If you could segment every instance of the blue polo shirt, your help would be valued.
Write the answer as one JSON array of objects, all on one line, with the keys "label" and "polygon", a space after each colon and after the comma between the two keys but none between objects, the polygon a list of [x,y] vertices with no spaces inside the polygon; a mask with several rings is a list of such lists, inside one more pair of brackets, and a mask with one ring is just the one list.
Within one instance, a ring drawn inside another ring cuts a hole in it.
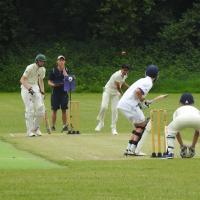
[{"label": "blue polo shirt", "polygon": [[[49,73],[48,80],[52,81],[53,83],[58,84],[62,83],[63,84],[57,87],[53,87],[53,93],[68,93],[64,91],[64,78],[63,71],[58,70],[57,66],[56,68],[55,66]],[[65,68],[67,73],[68,73],[68,69],[66,68]]]}]

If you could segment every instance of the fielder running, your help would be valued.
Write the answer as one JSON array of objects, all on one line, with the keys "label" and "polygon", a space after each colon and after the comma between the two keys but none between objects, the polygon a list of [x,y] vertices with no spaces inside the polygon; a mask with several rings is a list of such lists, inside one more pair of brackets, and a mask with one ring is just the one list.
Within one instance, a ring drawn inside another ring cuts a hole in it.
[{"label": "fielder running", "polygon": [[43,66],[45,63],[46,59],[45,55],[41,54],[38,54],[35,59],[35,63],[28,65],[22,76],[20,80],[21,84],[21,94],[25,107],[25,119],[27,131],[27,136],[31,137],[36,136],[41,136],[40,126],[39,125],[40,121],[44,116],[45,112],[45,108],[42,95],[44,95],[44,87],[43,78],[44,80],[46,70]]},{"label": "fielder running", "polygon": [[141,155],[140,150],[144,141],[144,139],[149,132],[151,127],[147,120],[146,120],[142,110],[141,109],[141,105],[143,105],[143,107],[148,107],[151,101],[145,100],[145,97],[148,93],[152,87],[154,82],[157,80],[158,74],[159,71],[157,66],[155,65],[148,65],[146,71],[146,77],[140,79],[131,85],[127,91],[124,94],[120,100],[117,107],[125,116],[132,124],[135,128],[136,129],[132,131],[132,135],[128,143],[127,149],[126,150],[124,154],[127,155]]},{"label": "fielder running", "polygon": [[97,115],[98,124],[95,129],[95,131],[99,132],[104,126],[104,121],[106,110],[107,110],[110,98],[111,98],[111,102],[112,118],[111,127],[112,133],[113,135],[117,135],[118,133],[116,129],[116,125],[118,118],[118,114],[117,105],[119,101],[120,97],[123,93],[121,87],[124,86],[127,88],[129,87],[127,83],[125,81],[128,76],[129,69],[129,65],[124,64],[120,67],[122,68],[116,72],[111,76],[109,80],[106,84],[104,88],[100,110],[98,116]]},{"label": "fielder running", "polygon": [[[181,151],[180,152],[181,157],[185,158],[186,157],[190,158],[194,156],[195,154],[195,146],[198,140],[199,135],[200,123],[200,112],[197,108],[193,106],[194,102],[194,99],[191,93],[183,93],[181,97],[179,103],[180,101],[180,107],[174,112],[173,117],[173,121],[168,125],[167,130],[167,143],[168,147],[167,149],[167,153],[164,158],[172,158],[174,157],[175,137],[177,137],[178,143],[179,141]],[[195,131],[193,139],[191,146],[187,147],[185,144],[184,146],[180,133],[180,131],[185,128],[193,128]],[[188,148],[189,152],[187,154],[187,149]]]}]

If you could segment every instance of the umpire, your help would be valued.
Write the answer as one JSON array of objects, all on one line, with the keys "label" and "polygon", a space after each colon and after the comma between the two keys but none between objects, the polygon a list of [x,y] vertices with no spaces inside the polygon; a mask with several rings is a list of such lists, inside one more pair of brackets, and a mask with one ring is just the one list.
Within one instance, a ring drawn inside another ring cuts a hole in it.
[{"label": "umpire", "polygon": [[48,80],[48,84],[52,87],[51,102],[52,116],[51,114],[52,122],[52,128],[51,126],[52,131],[55,131],[56,129],[55,127],[57,115],[57,110],[61,108],[62,112],[62,120],[63,124],[62,131],[60,132],[67,131],[68,131],[67,120],[67,116],[66,111],[68,108],[68,93],[64,91],[64,77],[68,76],[68,70],[65,66],[65,57],[62,55],[61,55],[57,57],[57,66],[52,69],[49,74]]}]

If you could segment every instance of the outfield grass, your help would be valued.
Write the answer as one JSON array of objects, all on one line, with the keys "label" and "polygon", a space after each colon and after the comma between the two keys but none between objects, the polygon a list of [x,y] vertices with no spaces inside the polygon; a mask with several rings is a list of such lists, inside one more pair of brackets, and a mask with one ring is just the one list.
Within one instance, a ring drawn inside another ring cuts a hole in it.
[{"label": "outfield grass", "polygon": [[[151,159],[149,156],[145,157],[134,157],[128,158],[121,156],[130,134],[131,126],[123,116],[119,115],[118,131],[121,133],[117,136],[112,136],[110,132],[110,112],[107,113],[105,127],[101,134],[95,134],[93,131],[96,125],[96,118],[101,100],[101,94],[73,94],[73,100],[80,100],[81,135],[67,135],[57,132],[50,135],[45,134],[44,136],[35,138],[26,138],[25,131],[23,105],[19,94],[13,94],[2,93],[0,96],[1,100],[0,105],[1,112],[0,125],[0,136],[3,141],[12,144],[11,150],[15,148],[49,161],[50,166],[53,162],[62,166],[62,168],[52,169],[45,169],[41,167],[34,169],[28,166],[33,164],[25,164],[28,168],[12,168],[7,165],[8,169],[2,168],[0,163],[0,199],[51,199],[121,199],[136,199],[141,200],[168,199],[173,200],[200,199],[200,193],[198,187],[199,178],[198,174],[200,161],[199,156],[200,149],[198,144],[197,149],[198,155],[193,159],[182,159],[178,158],[171,160]],[[167,109],[168,113],[168,120],[170,120],[173,112],[177,107],[180,94],[171,94],[168,98],[156,104],[152,105],[152,108],[160,108]],[[191,129],[184,132],[184,140],[191,140]],[[150,154],[150,139],[144,147],[144,151]],[[194,95],[198,106],[200,102],[199,94]],[[49,94],[46,99],[47,107],[49,110]],[[0,153],[0,162],[4,162],[3,157]],[[158,94],[151,94],[150,99]],[[59,118],[58,123],[61,128],[61,123]],[[1,152],[4,147],[2,144],[0,150]],[[149,110],[145,110],[147,116]],[[45,130],[43,125],[41,130]],[[22,161],[18,159],[19,163]]]}]

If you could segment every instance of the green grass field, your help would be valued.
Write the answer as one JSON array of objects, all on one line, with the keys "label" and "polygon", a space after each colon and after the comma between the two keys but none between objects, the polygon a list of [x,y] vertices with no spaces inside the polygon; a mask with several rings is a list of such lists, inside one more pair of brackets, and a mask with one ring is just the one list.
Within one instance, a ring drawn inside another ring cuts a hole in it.
[{"label": "green grass field", "polygon": [[[178,145],[176,149],[176,158],[172,160],[151,159],[150,156],[140,157],[129,157],[127,158],[122,155],[130,135],[131,126],[122,115],[119,116],[118,129],[119,135],[112,136],[110,130],[110,111],[107,112],[105,126],[101,134],[97,134],[93,131],[96,125],[96,118],[101,100],[101,94],[73,94],[72,99],[80,101],[80,135],[68,135],[60,133],[62,124],[60,118],[62,113],[58,112],[57,132],[50,135],[45,133],[44,123],[41,128],[44,133],[43,137],[29,138],[25,136],[24,109],[20,94],[8,93],[0,93],[0,107],[1,111],[0,124],[0,199],[11,199],[15,200],[28,199],[71,199],[136,199],[141,200],[168,199],[173,200],[200,199],[200,193],[198,187],[198,183],[200,179],[198,175],[200,161],[199,156],[200,148],[197,144],[197,155],[192,159],[181,159],[178,154]],[[170,121],[173,112],[177,107],[180,94],[170,94],[168,98],[153,105],[152,108],[162,108],[167,110],[168,114],[168,121]],[[191,130],[187,130],[182,133],[186,143],[189,143],[192,137]],[[150,155],[151,151],[150,136],[143,150]],[[50,117],[49,95],[46,96],[46,106]],[[200,108],[200,98],[198,94],[194,94],[197,105]],[[158,94],[150,94],[149,98],[155,97]],[[149,109],[144,112],[149,116]]]}]

